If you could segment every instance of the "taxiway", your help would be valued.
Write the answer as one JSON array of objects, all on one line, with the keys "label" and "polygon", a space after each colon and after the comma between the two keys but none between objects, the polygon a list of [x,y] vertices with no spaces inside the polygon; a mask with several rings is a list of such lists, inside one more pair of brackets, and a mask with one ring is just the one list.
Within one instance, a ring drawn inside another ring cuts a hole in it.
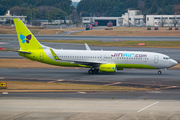
[{"label": "taxiway", "polygon": [[[64,35],[65,36],[61,35],[35,35],[35,37],[39,40],[87,40],[104,41],[115,41],[115,39],[118,39],[118,41],[132,40],[133,41],[180,41],[180,37],[172,37],[164,36],[160,37],[154,36],[80,36]],[[17,39],[17,35],[0,35],[0,38],[4,40],[5,39]]]}]

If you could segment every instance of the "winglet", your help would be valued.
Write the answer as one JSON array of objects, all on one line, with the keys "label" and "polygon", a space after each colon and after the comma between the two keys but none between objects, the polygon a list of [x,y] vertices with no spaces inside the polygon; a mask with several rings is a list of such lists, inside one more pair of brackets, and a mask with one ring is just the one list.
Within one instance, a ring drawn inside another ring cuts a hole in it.
[{"label": "winglet", "polygon": [[85,43],[86,50],[90,51],[91,50],[89,46]]},{"label": "winglet", "polygon": [[60,60],[58,57],[50,47],[50,50],[54,59],[56,60]]}]

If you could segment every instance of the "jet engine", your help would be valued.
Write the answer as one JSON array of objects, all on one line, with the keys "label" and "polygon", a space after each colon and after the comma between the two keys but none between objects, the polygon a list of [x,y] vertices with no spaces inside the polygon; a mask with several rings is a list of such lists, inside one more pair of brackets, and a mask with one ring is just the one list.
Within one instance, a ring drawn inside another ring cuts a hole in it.
[{"label": "jet engine", "polygon": [[99,67],[99,71],[102,72],[116,72],[117,71],[117,67],[116,64],[101,64]]}]

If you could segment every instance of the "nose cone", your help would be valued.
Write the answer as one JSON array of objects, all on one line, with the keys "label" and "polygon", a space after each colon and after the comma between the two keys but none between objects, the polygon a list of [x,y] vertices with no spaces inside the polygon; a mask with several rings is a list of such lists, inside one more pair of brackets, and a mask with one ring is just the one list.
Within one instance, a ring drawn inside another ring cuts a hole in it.
[{"label": "nose cone", "polygon": [[172,60],[172,66],[174,66],[178,64],[178,62],[174,60]]}]

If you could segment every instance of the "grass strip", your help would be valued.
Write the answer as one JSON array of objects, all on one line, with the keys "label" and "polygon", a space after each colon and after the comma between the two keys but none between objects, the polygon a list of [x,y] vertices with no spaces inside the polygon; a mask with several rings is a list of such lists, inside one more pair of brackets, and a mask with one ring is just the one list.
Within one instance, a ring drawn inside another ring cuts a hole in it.
[{"label": "grass strip", "polygon": [[[38,40],[41,42],[47,42],[62,43],[80,44],[82,44],[87,43],[88,45],[95,46],[107,46],[122,47],[137,47],[152,48],[173,48],[180,49],[180,41],[118,41],[114,42],[116,41],[109,42],[99,41],[83,40]],[[139,46],[138,44],[140,43],[145,43],[145,45],[143,46]]]},{"label": "grass strip", "polygon": [[[31,29],[29,30],[33,33],[31,34],[38,35],[51,35],[60,34],[64,32],[63,30],[57,29]],[[1,29],[0,27],[0,34],[17,34],[15,29]]]},{"label": "grass strip", "polygon": [[43,63],[37,62],[38,61],[34,61],[27,59],[0,59],[0,68],[59,68],[63,69],[65,67],[51,65]]},{"label": "grass strip", "polygon": [[95,85],[78,84],[74,84],[60,83],[50,83],[34,82],[27,82],[11,81],[0,81],[2,82],[6,82],[8,87],[6,88],[8,89],[0,89],[0,92],[7,91],[11,91],[12,93],[14,89],[15,91],[19,90],[21,91],[23,90],[27,92],[28,90],[31,91],[38,91],[42,90],[47,91],[59,90],[68,91],[72,90],[73,91],[138,91],[149,90],[145,88],[138,88],[128,87],[112,86]]},{"label": "grass strip", "polygon": [[158,30],[146,30],[142,28],[135,30],[137,28],[120,29],[117,28],[113,30],[100,30],[96,29],[98,30],[83,31],[70,34],[69,35],[87,36],[174,36],[172,37],[176,36],[180,36],[180,31],[178,30],[165,30],[164,28],[161,30],[156,31]]}]

